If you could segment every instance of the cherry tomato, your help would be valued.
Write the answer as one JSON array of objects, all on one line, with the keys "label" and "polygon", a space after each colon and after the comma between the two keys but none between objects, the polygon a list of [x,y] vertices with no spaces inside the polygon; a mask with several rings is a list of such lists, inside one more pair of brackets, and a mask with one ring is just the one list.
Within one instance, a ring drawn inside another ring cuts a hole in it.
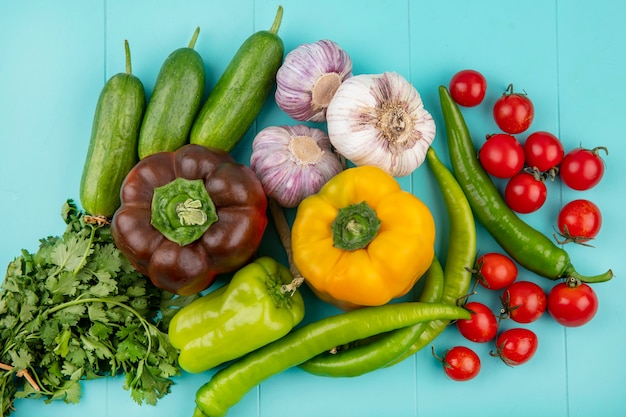
[{"label": "cherry tomato", "polygon": [[530,126],[534,118],[534,107],[532,102],[526,94],[516,93],[512,90],[514,85],[510,84],[503,95],[495,102],[493,109],[493,117],[498,127],[505,133],[514,134],[520,133],[526,131]]},{"label": "cherry tomato", "polygon": [[458,72],[453,76],[450,82],[450,94],[454,101],[458,104],[465,107],[472,107],[476,106],[482,102],[486,94],[487,84],[485,77],[477,71],[469,69],[465,69]]},{"label": "cherry tomato", "polygon": [[531,330],[524,328],[511,328],[503,332],[497,337],[496,341],[497,353],[492,352],[491,355],[500,357],[504,363],[510,366],[517,366],[528,362],[534,355],[538,347],[538,339],[536,334]]},{"label": "cherry tomato", "polygon": [[598,299],[594,291],[589,285],[573,280],[569,282],[562,282],[554,286],[550,291],[548,295],[548,303],[547,307],[550,315],[560,324],[567,327],[577,327],[585,324],[591,320],[595,315],[598,309]]},{"label": "cherry tomato", "polygon": [[564,157],[564,149],[560,140],[554,135],[548,132],[542,131],[536,131],[528,136],[524,143],[524,152],[526,164],[530,167],[538,169],[541,173],[553,169],[559,165]]},{"label": "cherry tomato", "polygon": [[508,317],[518,323],[530,323],[536,321],[545,312],[547,304],[547,297],[543,289],[538,285],[529,281],[516,281],[507,287],[503,292],[501,296],[504,317]]},{"label": "cherry tomato", "polygon": [[496,337],[498,325],[496,317],[489,307],[482,303],[478,302],[468,302],[465,306],[471,313],[471,319],[460,319],[456,321],[457,328],[464,337],[471,341],[479,343],[485,343]]},{"label": "cherry tomato", "polygon": [[489,252],[478,257],[474,270],[474,274],[478,282],[484,287],[491,290],[499,290],[504,288],[516,280],[518,275],[518,270],[516,265],[512,259],[503,254],[495,252]]},{"label": "cherry tomato", "polygon": [[486,140],[481,147],[478,154],[480,163],[487,172],[495,177],[502,178],[509,178],[521,171],[524,165],[524,151],[522,146],[516,138],[512,135],[499,133],[499,134],[488,135]]},{"label": "cherry tomato", "polygon": [[442,362],[445,374],[451,379],[457,381],[467,381],[477,376],[481,368],[481,364],[479,356],[470,348],[463,346],[455,346],[444,352],[443,358],[438,358],[434,353],[434,347],[433,350],[433,355]]},{"label": "cherry tomato", "polygon": [[506,185],[504,193],[504,197],[507,204],[511,209],[519,213],[527,214],[535,211],[542,207],[547,198],[547,189],[543,179],[538,179],[535,175],[522,171],[509,179]]},{"label": "cherry tomato", "polygon": [[604,172],[604,163],[602,159],[599,155],[599,150],[602,149],[608,154],[607,148],[602,147],[591,149],[578,148],[571,151],[566,154],[561,164],[560,171],[560,176],[564,184],[572,189],[580,191],[587,190],[598,184],[603,176]]},{"label": "cherry tomato", "polygon": [[579,199],[568,202],[560,211],[557,218],[558,229],[565,240],[558,243],[565,243],[569,242],[582,243],[587,242],[597,236],[601,228],[602,222],[602,216],[600,210],[597,205],[590,201],[585,199]]}]

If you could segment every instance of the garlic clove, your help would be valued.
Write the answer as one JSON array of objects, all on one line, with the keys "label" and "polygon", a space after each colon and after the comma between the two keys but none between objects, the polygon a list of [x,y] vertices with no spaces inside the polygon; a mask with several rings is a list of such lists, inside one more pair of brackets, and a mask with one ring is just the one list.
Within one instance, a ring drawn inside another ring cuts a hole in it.
[{"label": "garlic clove", "polygon": [[276,103],[282,110],[295,120],[304,121],[322,122],[326,120],[326,110],[333,96],[343,81],[352,76],[352,61],[348,54],[336,43],[330,40],[322,40],[312,43],[302,44],[287,54],[276,76],[277,87],[275,94]]},{"label": "garlic clove", "polygon": [[423,163],[428,149],[435,137],[436,127],[431,114],[425,109],[419,93],[402,75],[392,72],[386,72],[382,74],[363,74],[354,76],[343,82],[332,99],[327,111],[327,124],[329,137],[333,146],[346,158],[356,165],[369,165],[378,166],[394,177],[407,176]]},{"label": "garlic clove", "polygon": [[270,126],[260,131],[253,140],[250,165],[260,180],[267,195],[277,201],[281,206],[290,208],[296,206],[306,197],[317,192],[332,177],[344,169],[340,159],[333,150],[328,136],[323,130],[303,125],[294,126]]}]

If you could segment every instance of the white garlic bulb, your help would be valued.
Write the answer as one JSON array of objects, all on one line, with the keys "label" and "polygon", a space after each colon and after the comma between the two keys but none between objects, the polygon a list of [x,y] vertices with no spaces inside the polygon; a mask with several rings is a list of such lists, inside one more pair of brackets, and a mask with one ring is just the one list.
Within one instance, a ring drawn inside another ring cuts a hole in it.
[{"label": "white garlic bulb", "polygon": [[327,120],[328,134],[332,144],[339,153],[356,165],[370,165],[379,167],[394,177],[402,177],[408,175],[423,163],[428,149],[435,137],[436,127],[431,114],[425,109],[420,95],[413,85],[400,75],[394,72],[386,72],[382,74],[366,74],[353,76],[345,81],[336,92],[327,110]]},{"label": "white garlic bulb", "polygon": [[275,200],[283,207],[295,207],[307,196],[317,193],[324,184],[335,175],[344,169],[339,156],[333,152],[328,136],[323,130],[303,125],[294,126],[270,126],[260,131],[253,140],[250,166],[260,180],[267,195]]},{"label": "white garlic bulb", "polygon": [[283,111],[295,120],[304,121],[322,122],[326,120],[326,110],[334,94],[342,82],[352,75],[352,62],[348,54],[334,42],[330,40],[321,40],[313,43],[303,44],[288,53],[277,73],[276,78],[277,87],[275,94],[276,103]]}]

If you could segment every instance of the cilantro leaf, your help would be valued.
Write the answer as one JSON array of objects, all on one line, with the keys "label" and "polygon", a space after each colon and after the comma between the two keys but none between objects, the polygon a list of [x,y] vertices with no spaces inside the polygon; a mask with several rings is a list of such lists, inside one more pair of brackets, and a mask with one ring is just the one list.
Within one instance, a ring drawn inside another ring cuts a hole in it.
[{"label": "cilantro leaf", "polygon": [[28,369],[31,364],[33,359],[31,354],[25,349],[21,349],[18,351],[11,351],[10,354],[12,362],[12,366],[19,370]]}]

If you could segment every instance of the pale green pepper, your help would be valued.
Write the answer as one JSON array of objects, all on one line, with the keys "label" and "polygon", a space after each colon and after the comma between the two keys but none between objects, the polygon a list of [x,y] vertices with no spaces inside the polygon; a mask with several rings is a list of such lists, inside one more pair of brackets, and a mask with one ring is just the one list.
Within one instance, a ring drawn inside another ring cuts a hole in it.
[{"label": "pale green pepper", "polygon": [[269,257],[261,257],[245,266],[236,272],[229,283],[199,298],[179,311],[172,319],[168,331],[171,344],[180,351],[179,362],[181,369],[191,373],[199,373],[213,368],[223,363],[240,357],[289,333],[304,318],[304,302],[296,287],[292,286],[294,278],[288,268]]}]

